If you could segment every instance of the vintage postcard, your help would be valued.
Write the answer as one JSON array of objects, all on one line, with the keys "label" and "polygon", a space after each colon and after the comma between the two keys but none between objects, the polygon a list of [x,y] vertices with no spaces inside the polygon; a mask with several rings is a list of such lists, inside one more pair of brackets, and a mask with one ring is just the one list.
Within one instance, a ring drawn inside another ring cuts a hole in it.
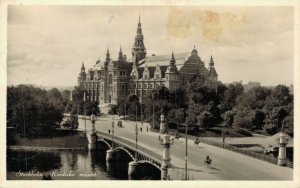
[{"label": "vintage postcard", "polygon": [[300,143],[297,129],[299,110],[299,51],[299,1],[280,1],[273,5],[269,1],[255,2],[197,2],[189,1],[149,2],[119,1],[112,2],[96,1],[4,1],[1,5],[1,92],[1,169],[0,187],[65,186],[103,186],[107,187],[158,186],[166,187],[189,186],[231,187],[236,186],[260,187],[264,186],[285,187],[299,187],[299,156],[296,152]]}]

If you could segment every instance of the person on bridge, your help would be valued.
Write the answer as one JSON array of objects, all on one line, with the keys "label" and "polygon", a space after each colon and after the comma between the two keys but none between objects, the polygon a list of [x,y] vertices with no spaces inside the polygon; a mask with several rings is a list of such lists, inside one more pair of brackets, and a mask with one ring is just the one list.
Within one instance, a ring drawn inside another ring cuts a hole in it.
[{"label": "person on bridge", "polygon": [[212,160],[209,156],[210,155],[207,155],[205,161],[205,163],[208,165],[206,166],[211,166]]},{"label": "person on bridge", "polygon": [[142,132],[142,127],[140,127],[140,132]]},{"label": "person on bridge", "polygon": [[108,131],[109,135],[111,131],[110,132],[110,128]]},{"label": "person on bridge", "polygon": [[199,141],[198,137],[197,137],[194,142],[195,146],[198,146],[199,142]]}]

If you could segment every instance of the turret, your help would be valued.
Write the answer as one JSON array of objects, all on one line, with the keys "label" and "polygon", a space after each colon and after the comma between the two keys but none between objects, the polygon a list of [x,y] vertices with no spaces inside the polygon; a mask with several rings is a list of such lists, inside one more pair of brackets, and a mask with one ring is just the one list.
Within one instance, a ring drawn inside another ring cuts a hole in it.
[{"label": "turret", "polygon": [[179,72],[177,68],[175,62],[176,64],[175,56],[174,58],[174,54],[172,51],[172,54],[170,62],[165,73],[166,83],[166,87],[168,87],[170,89],[176,88],[177,86],[178,74]]},{"label": "turret", "polygon": [[132,53],[132,60],[135,66],[138,62],[146,57],[146,49],[144,45],[143,39],[144,39],[142,32],[141,22],[140,21],[140,16],[139,19],[137,30],[135,37],[134,46],[133,44]]},{"label": "turret", "polygon": [[104,68],[107,69],[107,66],[110,60],[110,55],[109,48],[107,48],[106,57],[106,59],[104,63]]},{"label": "turret", "polygon": [[78,77],[78,85],[81,86],[83,85],[83,83],[86,79],[86,75],[84,63],[82,63],[82,65],[80,73]]},{"label": "turret", "polygon": [[118,60],[120,61],[123,61],[123,55],[121,45],[120,48]]},{"label": "turret", "polygon": [[109,61],[110,59],[110,55],[109,48],[107,48],[106,57],[106,61]]},{"label": "turret", "polygon": [[211,81],[217,81],[218,74],[217,73],[214,66],[214,63],[212,55],[211,55],[208,71],[208,75]]},{"label": "turret", "polygon": [[174,54],[172,51],[172,55],[171,58],[170,63],[166,71],[166,74],[178,73],[178,70],[175,63],[176,63],[175,56],[174,58]]}]

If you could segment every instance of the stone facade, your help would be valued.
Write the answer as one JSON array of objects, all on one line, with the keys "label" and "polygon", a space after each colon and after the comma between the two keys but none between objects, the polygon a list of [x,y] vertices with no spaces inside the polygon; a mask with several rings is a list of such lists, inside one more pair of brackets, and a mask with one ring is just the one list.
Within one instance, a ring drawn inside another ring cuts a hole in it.
[{"label": "stone facade", "polygon": [[215,69],[213,58],[211,57],[208,68],[206,68],[197,51],[195,48],[189,53],[173,53],[169,55],[151,56],[146,57],[146,52],[140,19],[139,20],[134,43],[132,50],[132,59],[128,61],[126,55],[122,54],[122,49],[120,48],[118,60],[112,60],[108,49],[107,48],[106,58],[103,64],[99,59],[93,67],[86,72],[83,63],[78,79],[78,85],[85,89],[87,100],[95,101],[101,104],[107,103],[116,104],[119,98],[125,97],[131,94],[137,95],[142,100],[147,94],[149,92],[157,87],[164,86],[172,90],[186,84],[191,80],[196,79],[204,84],[207,84],[215,88],[218,82],[218,75]]}]

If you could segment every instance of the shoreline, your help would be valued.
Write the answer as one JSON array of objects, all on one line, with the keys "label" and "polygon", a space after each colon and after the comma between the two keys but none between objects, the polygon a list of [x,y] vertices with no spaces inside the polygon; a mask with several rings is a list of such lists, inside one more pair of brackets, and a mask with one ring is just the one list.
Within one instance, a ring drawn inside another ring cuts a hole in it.
[{"label": "shoreline", "polygon": [[56,135],[50,138],[38,138],[34,139],[22,138],[18,136],[17,136],[15,144],[7,145],[7,150],[20,151],[64,151],[62,150],[66,151],[81,150],[79,151],[87,150],[88,146],[88,141],[85,132],[83,131],[75,130],[77,131],[72,130],[68,131],[69,130],[57,130],[57,131]]},{"label": "shoreline", "polygon": [[71,148],[73,147],[68,148],[62,147],[51,147],[37,146],[31,147],[33,146],[8,146],[7,149],[15,151],[76,151],[74,150],[79,151],[83,151],[87,150],[87,147],[75,147]]}]

